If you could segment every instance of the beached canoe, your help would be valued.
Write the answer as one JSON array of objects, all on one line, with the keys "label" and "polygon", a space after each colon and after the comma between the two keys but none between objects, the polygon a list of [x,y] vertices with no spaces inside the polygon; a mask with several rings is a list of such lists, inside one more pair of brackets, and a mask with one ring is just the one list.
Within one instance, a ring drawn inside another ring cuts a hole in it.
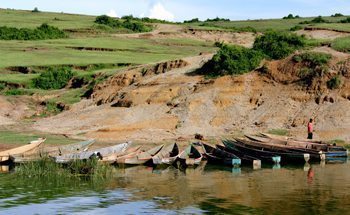
[{"label": "beached canoe", "polygon": [[347,151],[344,147],[331,145],[316,141],[301,140],[297,140],[290,138],[289,137],[287,140],[281,141],[287,137],[279,137],[280,139],[279,138],[272,135],[265,134],[266,137],[258,137],[250,135],[246,135],[247,138],[253,141],[257,141],[265,143],[275,143],[280,145],[289,146],[302,149],[311,149],[317,151],[321,151],[325,154],[326,158],[327,159],[335,157],[345,157],[349,156]]},{"label": "beached canoe", "polygon": [[16,163],[20,163],[31,162],[39,160],[42,158],[47,157],[51,157],[60,156],[66,154],[71,154],[83,152],[88,150],[88,148],[96,141],[94,140],[86,140],[88,141],[84,141],[77,143],[66,145],[47,147],[42,147],[38,150],[29,154],[30,153],[19,155],[15,155],[10,157]]},{"label": "beached canoe", "polygon": [[265,148],[261,147],[260,147],[250,144],[250,141],[248,141],[241,139],[236,139],[236,142],[227,142],[227,144],[232,144],[232,146],[243,152],[261,159],[263,162],[276,163],[290,164],[291,163],[304,163],[309,161],[310,159],[310,154],[297,152],[290,152],[268,151],[263,149]]},{"label": "beached canoe", "polygon": [[113,154],[126,151],[127,149],[131,144],[131,142],[126,142],[128,143],[124,143],[108,147],[92,150],[94,151],[89,151],[72,154],[70,154],[59,156],[54,157],[55,161],[58,163],[68,163],[77,160],[85,160],[90,159],[93,157],[97,157],[101,160],[105,157]]},{"label": "beached canoe", "polygon": [[231,166],[235,167],[239,167],[241,164],[241,159],[235,155],[227,152],[218,148],[216,148],[208,144],[202,143],[201,144],[204,152],[204,156],[208,161],[208,163],[211,163],[221,165]]},{"label": "beached canoe", "polygon": [[161,165],[163,164],[168,165],[172,165],[175,161],[177,157],[179,154],[179,148],[176,142],[165,147],[163,147],[161,151],[154,156],[152,158],[154,166],[155,165]]},{"label": "beached canoe", "polygon": [[161,151],[164,146],[165,145],[159,145],[161,146],[157,146],[151,149],[146,151],[142,151],[140,150],[134,153],[129,154],[118,158],[117,161],[118,164],[129,165],[140,165],[145,164],[152,160],[152,157],[156,155]]},{"label": "beached canoe", "polygon": [[126,151],[118,152],[112,154],[108,156],[103,157],[101,161],[100,159],[99,162],[104,163],[113,164],[117,162],[117,159],[122,157],[128,155],[136,153],[140,151],[141,146],[137,146],[137,147],[128,148]]},{"label": "beached canoe", "polygon": [[222,141],[225,146],[217,145],[216,145],[218,149],[220,149],[233,154],[241,159],[241,163],[242,165],[251,167],[254,169],[260,169],[261,167],[261,160],[257,158],[243,153],[228,145],[226,147],[225,140]]},{"label": "beached canoe", "polygon": [[[288,153],[296,153],[309,154],[310,156],[310,161],[318,161],[325,160],[326,156],[324,152],[322,151],[318,151],[313,149],[301,148],[286,145],[269,143],[256,141],[248,140],[250,141],[246,141],[246,143],[250,142],[249,143],[250,146],[254,146],[261,149],[265,151],[275,152]],[[235,141],[231,141],[232,143],[237,142]],[[230,141],[231,140],[227,141],[230,142]]]},{"label": "beached canoe", "polygon": [[32,141],[29,144],[15,148],[8,150],[0,152],[0,163],[6,162],[10,161],[12,155],[13,156],[18,156],[22,155],[26,153],[30,153],[39,150],[40,145],[47,139],[43,138],[39,138],[39,139]]},{"label": "beached canoe", "polygon": [[190,166],[195,166],[200,164],[202,160],[203,157],[201,153],[191,144],[184,150],[179,154],[175,162],[177,167],[181,167],[184,168]]}]

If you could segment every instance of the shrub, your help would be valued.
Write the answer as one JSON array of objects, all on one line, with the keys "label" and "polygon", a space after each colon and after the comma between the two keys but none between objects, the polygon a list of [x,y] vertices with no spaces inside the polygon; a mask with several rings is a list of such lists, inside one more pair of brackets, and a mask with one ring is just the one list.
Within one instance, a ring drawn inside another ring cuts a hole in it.
[{"label": "shrub", "polygon": [[341,79],[339,75],[332,77],[327,83],[327,87],[330,89],[338,89],[341,85],[342,84]]},{"label": "shrub", "polygon": [[145,25],[141,22],[135,21],[131,21],[137,19],[132,16],[133,15],[125,16],[122,18],[126,20],[123,22],[117,19],[104,15],[96,17],[95,22],[95,23],[103,25],[106,25],[113,28],[125,28],[130,30],[134,32],[147,32],[151,30],[151,28]]},{"label": "shrub", "polygon": [[0,27],[0,39],[3,40],[37,40],[52,39],[56,39],[63,38],[67,37],[65,33],[61,30],[57,28],[44,23],[40,26],[35,29],[22,28],[20,29],[15,28],[11,27],[5,27],[7,26]]},{"label": "shrub", "polygon": [[305,46],[305,43],[304,38],[295,34],[291,34],[272,31],[269,31],[264,35],[257,37],[254,43],[253,48],[254,49],[262,52],[267,56],[273,59],[281,59],[286,57],[297,49]]},{"label": "shrub", "polygon": [[201,21],[197,18],[194,18],[190,20],[185,20],[184,23],[192,23],[199,22]]},{"label": "shrub", "polygon": [[321,17],[323,16],[319,16],[317,17],[312,20],[311,19],[311,23],[325,23],[329,21],[326,21],[326,20]]},{"label": "shrub", "polygon": [[283,19],[296,19],[301,17],[299,15],[293,16],[293,14],[289,14],[288,16],[283,17]]},{"label": "shrub", "polygon": [[3,83],[0,83],[0,91],[4,90],[6,87],[7,86]]},{"label": "shrub", "polygon": [[8,89],[10,90],[6,90],[4,93],[4,95],[9,96],[20,95],[24,95],[26,94],[25,91],[24,91],[20,89]]},{"label": "shrub", "polygon": [[341,23],[350,23],[350,17],[347,18],[339,21]]},{"label": "shrub", "polygon": [[350,51],[350,37],[344,37],[342,38],[338,38],[333,41],[331,45],[333,49],[338,50],[336,51],[344,52],[346,53]]},{"label": "shrub", "polygon": [[293,60],[297,62],[303,62],[303,63],[308,65],[313,68],[317,67],[318,66],[322,66],[328,64],[328,63],[332,57],[330,54],[315,52],[307,52],[293,56]]},{"label": "shrub", "polygon": [[212,19],[208,19],[204,22],[219,22],[220,21],[224,22],[228,22],[231,20],[229,19],[228,19],[216,17],[217,18]]},{"label": "shrub", "polygon": [[34,13],[36,13],[40,12],[38,8],[36,7],[31,11]]},{"label": "shrub", "polygon": [[33,85],[37,88],[49,90],[47,89],[60,89],[65,87],[70,79],[73,78],[74,74],[71,69],[72,68],[67,67],[63,67],[61,68],[49,68],[48,72],[41,73],[39,77],[33,79]]},{"label": "shrub", "polygon": [[263,54],[257,51],[250,49],[238,46],[231,46],[222,44],[218,46],[220,46],[220,50],[215,54],[213,58],[204,65],[200,72],[203,74],[210,76],[217,76],[238,74],[242,74],[250,71],[258,67],[260,63],[263,58]]},{"label": "shrub", "polygon": [[290,31],[296,31],[301,30],[304,28],[302,26],[298,25],[295,26],[290,29]]},{"label": "shrub", "polygon": [[344,15],[340,13],[336,13],[333,15],[330,16],[332,17],[343,17]]}]

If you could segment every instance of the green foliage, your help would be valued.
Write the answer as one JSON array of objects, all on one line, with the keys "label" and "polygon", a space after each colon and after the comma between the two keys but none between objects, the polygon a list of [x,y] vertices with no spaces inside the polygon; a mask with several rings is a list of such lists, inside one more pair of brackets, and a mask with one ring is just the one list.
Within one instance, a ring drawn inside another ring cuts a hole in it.
[{"label": "green foliage", "polygon": [[327,83],[327,87],[330,89],[338,89],[341,85],[342,84],[341,77],[339,75],[332,77]]},{"label": "green foliage", "polygon": [[223,44],[217,44],[221,49],[215,54],[213,58],[204,65],[200,72],[201,73],[210,76],[218,76],[227,75],[242,74],[250,71],[258,67],[263,57],[262,53],[254,50],[238,46],[231,46]]},{"label": "green foliage", "polygon": [[230,22],[230,19],[228,19],[216,17],[216,18],[212,19],[208,19],[204,22]]},{"label": "green foliage", "polygon": [[145,25],[141,22],[137,21],[133,21],[134,19],[132,16],[128,16],[124,17],[125,21],[123,22],[117,19],[104,15],[96,17],[95,23],[108,26],[114,28],[123,28],[128,29],[134,32],[148,32],[152,30],[151,28]]},{"label": "green foliage", "polygon": [[302,26],[298,25],[295,26],[290,29],[290,31],[296,31],[301,30],[304,28]]},{"label": "green foliage", "polygon": [[301,17],[298,15],[294,16],[293,14],[289,14],[288,16],[283,17],[283,19],[296,19]]},{"label": "green foliage", "polygon": [[36,13],[40,12],[38,8],[36,7],[31,11],[34,13]]},{"label": "green foliage", "polygon": [[324,23],[328,23],[330,22],[326,20],[321,16],[319,16],[315,18],[310,21],[305,21],[298,23],[301,24],[315,24]]},{"label": "green foliage", "polygon": [[336,13],[333,15],[330,16],[332,17],[343,17],[344,15],[340,13]]},{"label": "green foliage", "polygon": [[322,66],[328,64],[330,60],[333,57],[329,54],[316,52],[306,52],[293,56],[293,60],[296,62],[302,62],[307,65],[313,68],[317,67],[318,66]]},{"label": "green foliage", "polygon": [[185,20],[184,23],[194,23],[199,22],[201,21],[197,18],[194,18],[190,20]]},{"label": "green foliage", "polygon": [[305,43],[304,38],[295,34],[291,34],[272,31],[269,31],[263,35],[256,38],[253,47],[255,50],[263,52],[264,54],[272,59],[281,59],[286,57],[292,53],[296,50],[305,46]]},{"label": "green foliage", "polygon": [[48,90],[49,89],[60,89],[65,87],[70,79],[74,76],[74,74],[71,69],[72,68],[67,67],[64,67],[60,68],[49,68],[48,72],[41,73],[39,77],[33,79],[33,85],[37,88]]},{"label": "green foliage", "polygon": [[7,86],[3,83],[0,83],[0,91],[4,90],[6,87]]},{"label": "green foliage", "polygon": [[350,17],[347,18],[339,21],[341,23],[350,23]]},{"label": "green foliage", "polygon": [[67,36],[63,31],[55,27],[51,26],[47,24],[42,24],[42,25],[38,27],[35,29],[21,28],[21,29],[10,27],[5,27],[7,26],[0,27],[0,40],[36,40],[55,39],[66,38]]},{"label": "green foliage", "polygon": [[4,93],[4,95],[9,96],[21,95],[25,95],[25,91],[24,91],[20,89],[8,89],[10,90],[6,90]]},{"label": "green foliage", "polygon": [[350,37],[345,37],[341,38],[338,38],[333,41],[331,45],[333,49],[334,49],[338,51],[348,53],[350,50]]}]

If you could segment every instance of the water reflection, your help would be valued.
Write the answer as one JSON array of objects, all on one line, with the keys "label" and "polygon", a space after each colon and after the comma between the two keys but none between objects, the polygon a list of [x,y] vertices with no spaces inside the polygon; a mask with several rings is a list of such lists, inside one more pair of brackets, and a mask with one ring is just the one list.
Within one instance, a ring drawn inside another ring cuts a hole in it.
[{"label": "water reflection", "polygon": [[133,214],[142,212],[171,214],[184,213],[269,214],[303,214],[346,214],[350,209],[350,164],[337,161],[323,165],[319,164],[291,167],[271,166],[256,170],[242,168],[234,169],[225,167],[208,165],[204,163],[196,168],[187,169],[182,171],[172,167],[154,169],[142,166],[121,169],[115,168],[112,178],[96,180],[89,178],[48,178],[38,179],[19,177],[13,174],[0,174],[0,213],[50,214],[55,213],[65,214],[78,213],[91,214],[100,213],[111,214],[116,212]]}]

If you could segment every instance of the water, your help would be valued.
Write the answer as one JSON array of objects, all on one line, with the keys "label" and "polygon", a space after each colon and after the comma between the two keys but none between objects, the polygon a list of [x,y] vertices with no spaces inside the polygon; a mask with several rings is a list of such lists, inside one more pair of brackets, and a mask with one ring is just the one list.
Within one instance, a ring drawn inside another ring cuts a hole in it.
[{"label": "water", "polygon": [[199,214],[210,213],[233,214],[350,214],[350,162],[334,164],[317,164],[310,166],[284,167],[266,167],[259,170],[222,168],[204,164],[194,169],[180,171],[174,168],[156,169],[140,166],[123,169],[114,169],[113,177],[106,179],[67,178],[62,179],[54,178],[37,179],[33,178],[19,177],[12,174],[0,174],[0,214],[137,214],[141,213],[158,214]]}]

